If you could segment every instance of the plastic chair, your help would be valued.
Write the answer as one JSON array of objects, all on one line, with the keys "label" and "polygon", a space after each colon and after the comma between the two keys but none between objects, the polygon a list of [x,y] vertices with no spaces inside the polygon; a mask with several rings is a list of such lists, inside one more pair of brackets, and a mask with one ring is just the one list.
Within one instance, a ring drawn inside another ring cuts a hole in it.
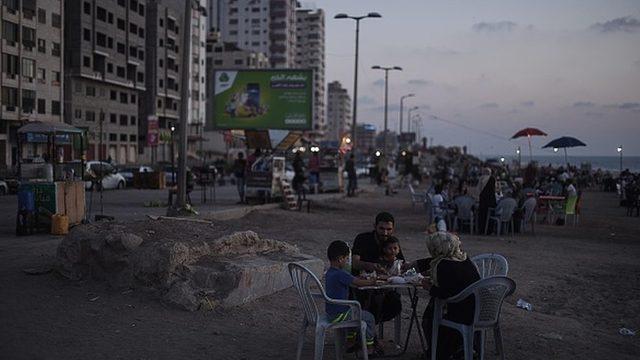
[{"label": "plastic chair", "polygon": [[[359,302],[351,300],[341,300],[329,298],[326,294],[322,285],[318,278],[308,268],[296,263],[289,263],[288,268],[293,284],[300,298],[304,315],[303,323],[299,332],[296,357],[297,360],[301,359],[306,329],[310,326],[315,325],[315,343],[314,360],[320,360],[323,358],[324,342],[325,335],[327,331],[334,329],[339,330],[335,337],[336,351],[336,358],[341,360],[345,328],[357,328],[360,330],[363,359],[368,360],[366,341],[366,323],[362,320],[361,315],[362,311]],[[327,317],[325,313],[320,313],[314,297],[322,298],[326,304],[327,303],[350,306],[351,320],[333,323]],[[320,293],[313,293],[311,287],[316,286]]]},{"label": "plastic chair", "polygon": [[485,235],[489,234],[488,233],[489,227],[489,223],[492,221],[496,223],[496,232],[498,236],[500,236],[502,225],[507,224],[511,225],[511,234],[514,234],[513,218],[513,214],[517,206],[517,202],[512,198],[503,198],[498,204],[494,210],[492,215],[488,216],[486,221],[485,228]]},{"label": "plastic chair", "polygon": [[530,224],[532,234],[535,233],[534,227],[536,220],[536,211],[537,201],[535,197],[529,197],[524,203],[522,207],[523,211],[524,211],[524,215],[521,221],[521,230],[524,234],[528,225]]},{"label": "plastic chair", "polygon": [[[515,290],[516,284],[512,279],[502,276],[494,276],[477,281],[456,295],[447,299],[435,298],[432,336],[431,343],[431,359],[436,360],[438,332],[441,325],[460,331],[463,339],[465,360],[473,360],[473,351],[474,333],[480,331],[480,359],[484,359],[484,339],[486,330],[493,330],[498,355],[504,360],[502,336],[499,325],[500,310],[505,297],[511,295]],[[475,312],[473,322],[469,325],[454,322],[443,318],[443,308],[447,304],[460,302],[473,294],[475,298]]]},{"label": "plastic chair", "polygon": [[576,225],[578,221],[578,216],[579,216],[576,210],[578,201],[578,196],[571,196],[567,198],[567,199],[564,210],[564,215],[565,225],[567,222],[567,216],[571,215],[573,218],[573,226],[577,226]]},{"label": "plastic chair", "polygon": [[508,276],[508,263],[505,257],[499,254],[491,253],[485,253],[487,254],[482,254],[472,257],[471,260],[474,264],[478,270],[479,274],[482,279],[493,276]]},{"label": "plastic chair", "polygon": [[454,201],[457,211],[453,221],[454,229],[458,232],[461,224],[469,223],[471,235],[474,233],[475,223],[475,215],[473,211],[473,207],[475,206],[475,200],[473,197],[466,195],[462,195],[455,198]]},{"label": "plastic chair", "polygon": [[415,205],[418,204],[422,204],[426,201],[425,200],[426,193],[422,192],[416,192],[412,185],[410,183],[408,186],[411,193],[412,206],[412,210],[415,210]]}]

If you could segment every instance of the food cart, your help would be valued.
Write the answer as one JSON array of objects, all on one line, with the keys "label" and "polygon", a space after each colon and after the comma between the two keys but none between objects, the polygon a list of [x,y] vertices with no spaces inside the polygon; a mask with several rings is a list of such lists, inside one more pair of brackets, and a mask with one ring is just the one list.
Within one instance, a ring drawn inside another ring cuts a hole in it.
[{"label": "food cart", "polygon": [[84,158],[83,153],[85,148],[84,131],[64,123],[34,121],[27,124],[18,129],[18,177],[20,184],[18,191],[18,213],[16,227],[16,233],[20,235],[33,232],[50,225],[54,216],[62,216],[66,224],[78,224],[85,218],[85,192],[83,179],[84,173]]},{"label": "food cart", "polygon": [[321,191],[326,192],[342,192],[344,183],[342,171],[343,169],[343,162],[342,155],[339,148],[339,141],[323,141],[319,143],[320,161],[320,175]]}]

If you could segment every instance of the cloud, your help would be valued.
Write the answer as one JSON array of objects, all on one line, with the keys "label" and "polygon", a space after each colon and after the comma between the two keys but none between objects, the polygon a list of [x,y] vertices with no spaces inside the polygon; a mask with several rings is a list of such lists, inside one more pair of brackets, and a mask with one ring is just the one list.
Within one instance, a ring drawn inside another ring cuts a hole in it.
[{"label": "cloud", "polygon": [[610,20],[603,23],[597,23],[590,26],[590,29],[604,33],[621,32],[635,32],[640,31],[640,20],[630,16],[621,17]]},{"label": "cloud", "polygon": [[524,107],[531,107],[535,106],[535,102],[533,101],[525,101],[520,104],[520,105]]},{"label": "cloud", "polygon": [[627,103],[615,104],[607,105],[604,107],[624,110],[631,110],[640,109],[640,103],[634,102],[625,102]]},{"label": "cloud", "polygon": [[379,79],[375,81],[372,84],[377,87],[380,87],[384,86],[385,82],[385,80],[383,79]]},{"label": "cloud", "polygon": [[592,112],[590,111],[585,113],[585,116],[597,118],[603,118],[604,116],[604,114],[599,112]]},{"label": "cloud", "polygon": [[575,108],[580,108],[593,107],[596,105],[592,102],[588,101],[577,101],[579,102],[574,102],[572,106]]},{"label": "cloud", "polygon": [[497,22],[482,22],[474,24],[472,27],[473,30],[480,33],[485,32],[483,33],[504,32],[511,32],[515,30],[518,26],[517,24],[511,21],[501,21]]},{"label": "cloud", "polygon": [[639,59],[634,62],[634,66],[638,68],[639,70],[640,68],[640,59]]},{"label": "cloud", "polygon": [[461,54],[461,51],[456,50],[445,47],[439,47],[427,46],[423,48],[414,49],[413,53],[417,55],[434,56],[452,56]]},{"label": "cloud", "polygon": [[408,81],[409,86],[410,85],[417,86],[428,86],[433,84],[432,82],[427,80],[421,79],[412,79]]},{"label": "cloud", "polygon": [[492,102],[493,103],[485,103],[479,106],[480,108],[485,109],[494,109],[499,107],[500,106],[496,103]]},{"label": "cloud", "polygon": [[358,104],[365,105],[371,105],[376,103],[375,99],[371,98],[373,97],[365,96],[363,96],[358,98]]}]

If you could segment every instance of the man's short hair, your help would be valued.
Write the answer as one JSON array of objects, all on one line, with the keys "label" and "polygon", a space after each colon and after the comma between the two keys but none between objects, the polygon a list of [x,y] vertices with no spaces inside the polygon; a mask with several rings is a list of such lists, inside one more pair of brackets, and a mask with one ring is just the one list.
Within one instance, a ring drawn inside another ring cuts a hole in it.
[{"label": "man's short hair", "polygon": [[329,246],[327,250],[327,256],[330,261],[336,261],[339,257],[344,256],[348,256],[350,252],[349,246],[345,242],[340,240],[337,240],[332,242]]},{"label": "man's short hair", "polygon": [[382,244],[382,247],[383,249],[392,244],[399,244],[399,239],[393,236],[389,236],[391,237],[386,238]]},{"label": "man's short hair", "polygon": [[375,225],[376,225],[381,222],[390,222],[394,224],[395,224],[394,218],[390,213],[386,212],[381,212],[377,214],[375,220]]}]

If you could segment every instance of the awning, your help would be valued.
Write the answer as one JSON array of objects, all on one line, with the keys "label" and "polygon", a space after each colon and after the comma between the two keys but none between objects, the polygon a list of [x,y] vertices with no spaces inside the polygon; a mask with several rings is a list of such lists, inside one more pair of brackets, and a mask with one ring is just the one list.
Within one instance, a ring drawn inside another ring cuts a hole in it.
[{"label": "awning", "polygon": [[41,133],[45,134],[58,133],[76,133],[81,134],[84,132],[83,130],[70,125],[63,122],[54,122],[36,121],[32,121],[21,127],[16,131],[19,133]]}]

